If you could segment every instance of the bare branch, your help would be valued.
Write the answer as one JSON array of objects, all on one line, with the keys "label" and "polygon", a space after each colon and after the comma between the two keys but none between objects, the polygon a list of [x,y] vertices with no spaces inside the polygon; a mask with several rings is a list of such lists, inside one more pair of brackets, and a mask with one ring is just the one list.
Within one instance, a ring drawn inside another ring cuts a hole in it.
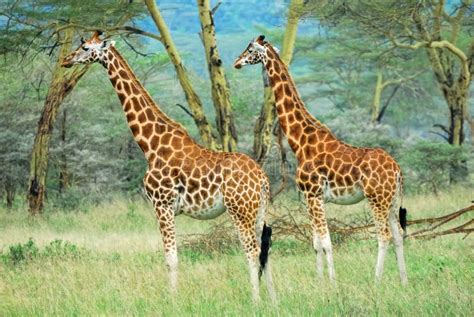
[{"label": "bare branch", "polygon": [[211,10],[211,15],[213,16],[219,7],[222,3],[220,0]]},{"label": "bare branch", "polygon": [[439,136],[442,137],[445,141],[449,142],[449,141],[448,137],[438,132],[434,131],[430,131],[428,132]]},{"label": "bare branch", "polygon": [[190,116],[195,120],[195,116],[185,107],[183,105],[176,103],[178,104],[174,104],[183,110],[184,112]]},{"label": "bare branch", "polygon": [[108,33],[120,32],[121,31],[145,36],[157,40],[161,42],[162,40],[161,36],[150,32],[148,32],[138,28],[130,26],[117,26],[102,28],[104,27],[88,26],[74,23],[70,23],[60,27],[55,30],[55,34],[56,33],[65,29],[69,28],[73,28],[80,29],[83,31],[92,32],[92,31],[101,30]]},{"label": "bare branch", "polygon": [[139,51],[123,36],[121,36],[121,39],[126,43],[129,48],[137,54],[141,56],[146,57],[153,55],[154,54],[151,54],[143,53]]}]

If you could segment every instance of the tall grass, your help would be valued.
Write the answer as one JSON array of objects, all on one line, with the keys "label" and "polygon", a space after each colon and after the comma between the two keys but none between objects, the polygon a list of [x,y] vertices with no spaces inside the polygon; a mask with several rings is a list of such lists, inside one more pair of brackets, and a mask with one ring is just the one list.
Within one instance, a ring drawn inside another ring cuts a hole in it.
[{"label": "tall grass", "polygon": [[[279,303],[275,306],[270,304],[262,282],[262,304],[254,305],[251,300],[246,261],[241,251],[225,254],[210,254],[203,250],[180,250],[179,279],[179,295],[173,299],[168,293],[167,274],[161,249],[161,243],[153,213],[146,202],[129,200],[117,197],[111,203],[100,205],[86,212],[51,212],[38,219],[28,218],[24,210],[8,212],[0,209],[0,249],[2,256],[0,263],[0,316],[51,315],[144,315],[164,316],[207,315],[241,316],[246,315],[321,316],[330,315],[418,315],[424,316],[472,315],[474,262],[472,250],[472,237],[448,236],[428,241],[406,240],[406,258],[410,283],[406,288],[400,287],[394,253],[388,252],[383,283],[377,287],[374,282],[374,270],[377,248],[375,240],[343,242],[335,250],[335,262],[338,284],[332,288],[326,279],[318,280],[315,273],[315,257],[309,245],[276,237],[271,257]],[[406,204],[412,218],[423,218],[443,214],[464,206],[471,200],[472,190],[459,188],[436,196],[407,197]],[[212,223],[177,217],[177,227],[180,238],[186,234],[206,231]],[[348,207],[328,206],[328,213],[341,219],[355,213],[368,212],[365,204]],[[25,248],[30,237],[37,249],[35,254],[12,263],[11,256],[12,248],[18,251],[19,245]],[[275,208],[285,204],[298,204],[295,199],[286,197],[277,200]],[[64,241],[50,243],[57,238]]]}]

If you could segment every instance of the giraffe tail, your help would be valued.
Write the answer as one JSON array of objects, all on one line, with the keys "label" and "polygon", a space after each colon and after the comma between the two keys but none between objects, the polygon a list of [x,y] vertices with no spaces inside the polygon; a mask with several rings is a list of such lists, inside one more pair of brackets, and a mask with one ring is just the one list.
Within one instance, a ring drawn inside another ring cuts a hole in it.
[{"label": "giraffe tail", "polygon": [[400,207],[399,212],[399,219],[400,225],[403,230],[404,234],[403,235],[405,238],[407,234],[407,229],[406,231],[407,225],[407,209],[402,207]]},{"label": "giraffe tail", "polygon": [[261,237],[261,248],[259,256],[260,265],[259,272],[259,278],[260,278],[267,263],[269,255],[270,248],[272,243],[271,237],[272,233],[272,228],[264,223],[264,224]]},{"label": "giraffe tail", "polygon": [[406,238],[407,234],[407,213],[408,213],[407,209],[403,207],[403,176],[400,170],[399,180],[398,178],[399,188],[400,203],[399,214],[399,219],[400,225],[403,231],[403,238]]}]

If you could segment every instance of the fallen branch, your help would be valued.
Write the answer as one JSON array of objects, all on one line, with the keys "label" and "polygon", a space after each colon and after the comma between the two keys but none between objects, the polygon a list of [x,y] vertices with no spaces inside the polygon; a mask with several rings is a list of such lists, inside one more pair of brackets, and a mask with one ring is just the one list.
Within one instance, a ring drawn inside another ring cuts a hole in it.
[{"label": "fallen branch", "polygon": [[474,223],[474,219],[471,219],[471,220],[457,227],[443,231],[429,234],[415,236],[415,238],[420,239],[431,239],[444,235],[460,233],[466,233],[467,235],[474,231],[474,228],[465,228],[468,226]]}]

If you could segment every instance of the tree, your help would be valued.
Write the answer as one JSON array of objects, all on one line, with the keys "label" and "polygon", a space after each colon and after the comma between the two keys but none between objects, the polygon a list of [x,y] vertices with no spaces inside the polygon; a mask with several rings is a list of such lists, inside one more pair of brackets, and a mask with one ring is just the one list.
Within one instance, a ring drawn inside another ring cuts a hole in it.
[{"label": "tree", "polygon": [[[381,66],[378,66],[376,72],[376,84],[375,84],[371,110],[371,119],[372,123],[380,123],[392,99],[396,93],[399,89],[399,88],[413,80],[420,75],[422,71],[409,75],[403,76],[399,74],[391,75],[398,78],[384,79],[384,75]],[[383,92],[389,87],[394,86],[392,91],[386,100],[383,106],[381,106]]]},{"label": "tree", "polygon": [[[413,2],[387,1],[342,1],[322,2],[317,4],[314,9],[318,17],[330,23],[339,23],[347,19],[355,23],[365,33],[381,37],[391,44],[394,49],[424,50],[428,58],[427,62],[434,74],[440,90],[449,110],[449,125],[436,124],[445,134],[445,138],[452,146],[461,146],[465,139],[464,132],[464,120],[469,118],[467,104],[471,80],[474,73],[471,66],[474,53],[474,41],[467,33],[467,29],[474,21],[472,0],[462,1],[458,3],[448,5],[444,0],[434,1]],[[451,171],[451,181],[456,181],[465,178],[467,166],[462,162],[453,162],[453,167]]]},{"label": "tree", "polygon": [[60,66],[64,58],[70,52],[72,47],[73,29],[66,29],[63,36],[59,37],[62,44],[54,70],[42,113],[38,125],[38,129],[33,146],[30,163],[30,172],[28,194],[28,198],[29,210],[32,215],[37,215],[42,211],[45,194],[46,182],[46,178],[48,166],[49,144],[52,132],[60,106],[62,102],[89,68],[88,66],[66,70]]},{"label": "tree", "polygon": [[[79,19],[98,29],[112,20],[116,26],[120,26],[139,13],[135,6],[130,7],[128,4],[120,5],[104,2],[98,5],[93,1],[86,1],[79,3],[75,1],[31,1],[19,3],[18,1],[8,1],[0,6],[0,14],[6,18],[2,20],[2,32],[8,44],[0,49],[4,53],[23,49],[25,53],[32,49],[36,49],[38,53],[46,48],[50,50],[50,56],[58,46],[60,48],[55,65],[52,72],[52,77],[40,119],[32,150],[30,165],[30,173],[28,193],[29,212],[33,215],[39,214],[43,208],[46,186],[46,176],[48,168],[49,145],[53,129],[60,106],[65,97],[70,93],[80,79],[88,71],[88,66],[67,70],[63,69],[60,64],[65,56],[70,52],[74,38],[75,21]],[[114,18],[106,20],[102,14],[107,8]],[[98,14],[90,14],[87,9],[93,5],[97,10]],[[55,40],[51,46],[50,40]]]},{"label": "tree", "polygon": [[216,124],[220,137],[220,141],[222,145],[222,150],[232,152],[237,150],[237,135],[233,119],[232,110],[232,104],[230,98],[230,89],[227,81],[222,63],[217,46],[213,16],[220,3],[212,10],[210,8],[209,0],[197,0],[201,30],[200,36],[204,46],[205,54],[211,81],[211,86],[212,98],[216,113]]},{"label": "tree", "polygon": [[155,24],[161,35],[160,41],[161,41],[167,52],[169,57],[175,68],[178,78],[183,90],[193,118],[195,123],[198,128],[201,139],[205,146],[212,149],[216,149],[217,147],[215,136],[212,133],[212,129],[204,113],[203,107],[200,98],[194,90],[185,68],[166,24],[161,14],[161,13],[154,0],[144,0],[147,8]]}]

